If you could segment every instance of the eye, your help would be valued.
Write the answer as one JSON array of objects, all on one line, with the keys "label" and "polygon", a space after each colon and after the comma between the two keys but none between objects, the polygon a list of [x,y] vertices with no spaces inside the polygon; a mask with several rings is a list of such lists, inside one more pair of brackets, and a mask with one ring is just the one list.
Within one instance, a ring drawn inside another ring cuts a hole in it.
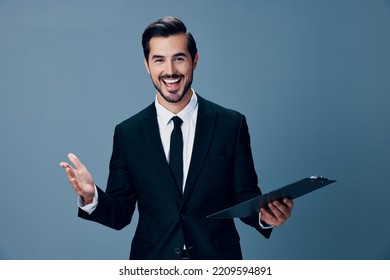
[{"label": "eye", "polygon": [[175,61],[180,62],[185,61],[185,58],[180,56],[178,57],[177,58],[176,56]]}]

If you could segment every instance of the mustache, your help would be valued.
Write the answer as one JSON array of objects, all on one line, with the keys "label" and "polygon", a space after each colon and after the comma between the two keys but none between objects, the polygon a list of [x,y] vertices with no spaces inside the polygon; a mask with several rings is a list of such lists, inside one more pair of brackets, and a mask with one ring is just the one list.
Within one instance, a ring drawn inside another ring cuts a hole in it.
[{"label": "mustache", "polygon": [[175,74],[171,74],[173,75],[163,75],[158,78],[160,79],[174,79],[183,77],[183,75]]}]

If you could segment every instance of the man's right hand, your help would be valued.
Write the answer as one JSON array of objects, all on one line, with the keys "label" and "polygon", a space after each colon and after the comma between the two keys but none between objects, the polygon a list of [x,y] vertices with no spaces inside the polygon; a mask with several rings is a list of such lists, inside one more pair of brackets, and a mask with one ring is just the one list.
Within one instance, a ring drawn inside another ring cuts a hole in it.
[{"label": "man's right hand", "polygon": [[92,203],[95,193],[94,183],[93,178],[87,169],[74,154],[70,153],[69,152],[68,157],[75,167],[74,168],[66,162],[60,162],[60,166],[64,168],[67,174],[69,180],[75,192],[81,197],[82,197],[86,204]]}]

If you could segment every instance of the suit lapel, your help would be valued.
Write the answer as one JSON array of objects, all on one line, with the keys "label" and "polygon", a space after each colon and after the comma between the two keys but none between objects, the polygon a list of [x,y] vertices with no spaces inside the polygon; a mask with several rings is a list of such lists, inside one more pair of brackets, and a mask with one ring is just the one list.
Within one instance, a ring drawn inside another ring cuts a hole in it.
[{"label": "suit lapel", "polygon": [[184,191],[182,205],[188,199],[189,195],[193,188],[195,184],[197,178],[207,154],[214,130],[216,119],[216,112],[209,105],[208,101],[202,98],[198,94],[198,114],[196,126],[195,136],[193,149],[190,166]]},{"label": "suit lapel", "polygon": [[145,142],[148,148],[151,152],[152,158],[164,184],[156,184],[159,185],[165,185],[172,193],[175,198],[179,201],[181,200],[181,195],[171,174],[169,166],[167,162],[161,141],[157,120],[157,116],[154,104],[151,104],[147,109],[144,116],[139,119]]}]

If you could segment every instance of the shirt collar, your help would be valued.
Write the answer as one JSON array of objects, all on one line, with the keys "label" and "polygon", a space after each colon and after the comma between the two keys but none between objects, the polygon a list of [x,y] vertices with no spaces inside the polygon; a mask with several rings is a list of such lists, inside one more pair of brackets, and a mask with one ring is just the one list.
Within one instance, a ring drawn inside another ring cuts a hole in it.
[{"label": "shirt collar", "polygon": [[157,94],[155,100],[155,104],[157,115],[158,120],[163,124],[168,125],[173,116],[177,116],[181,118],[185,124],[187,122],[191,119],[192,114],[195,110],[197,106],[198,102],[197,97],[193,89],[191,89],[193,94],[190,101],[184,109],[177,114],[175,114],[165,108],[159,103],[157,99]]}]

